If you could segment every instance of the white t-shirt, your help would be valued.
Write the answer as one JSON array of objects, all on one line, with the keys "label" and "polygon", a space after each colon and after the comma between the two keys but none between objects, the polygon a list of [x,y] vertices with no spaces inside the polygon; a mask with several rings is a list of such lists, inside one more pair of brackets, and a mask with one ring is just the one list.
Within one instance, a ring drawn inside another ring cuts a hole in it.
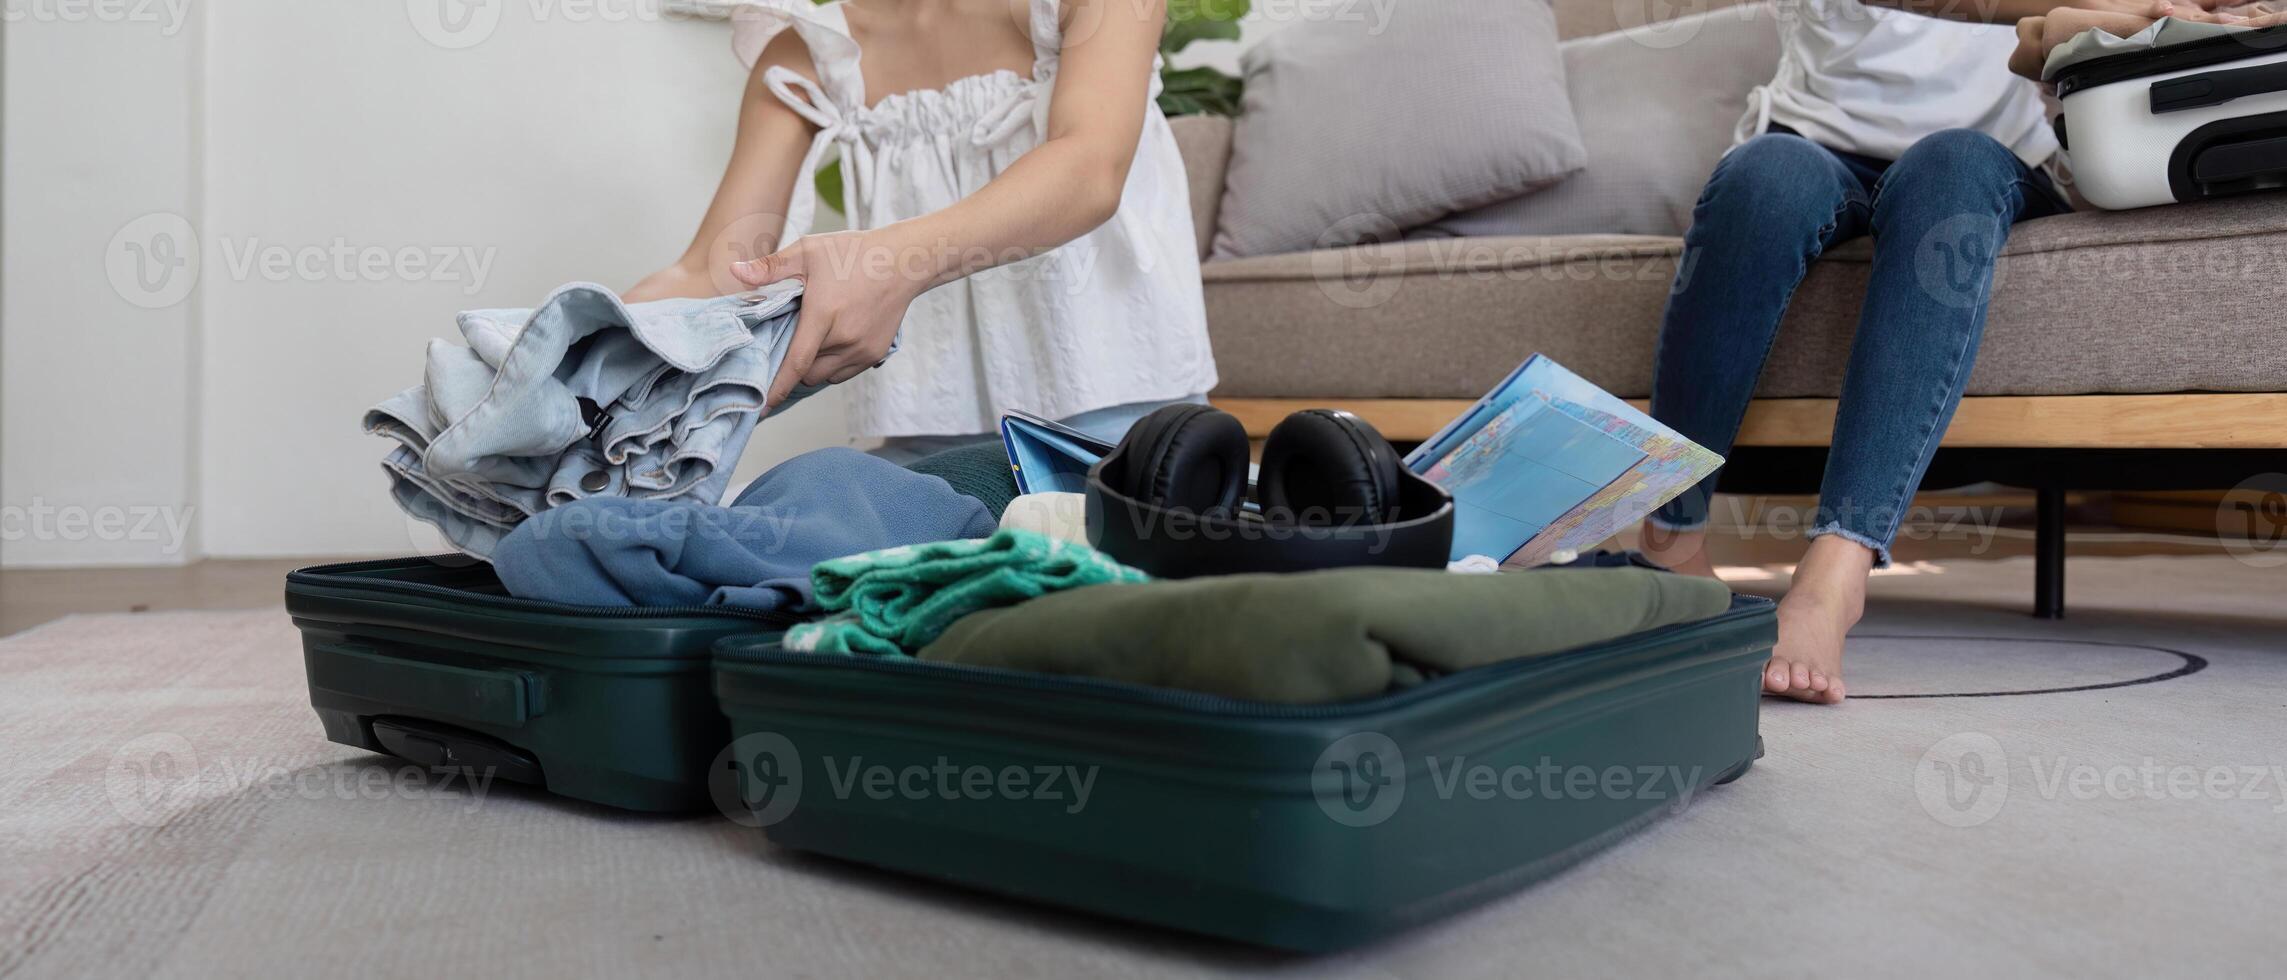
[{"label": "white t-shirt", "polygon": [[1871,8],[1855,0],[1778,0],[1782,56],[1775,79],[1753,91],[1736,137],[1742,143],[1778,122],[1829,148],[1895,161],[1913,142],[1940,130],[1965,127],[1991,135],[2031,167],[2040,168],[2058,149],[2035,84],[2008,71],[2007,62],[2017,43],[2013,27],[1970,24],[1884,8]]}]

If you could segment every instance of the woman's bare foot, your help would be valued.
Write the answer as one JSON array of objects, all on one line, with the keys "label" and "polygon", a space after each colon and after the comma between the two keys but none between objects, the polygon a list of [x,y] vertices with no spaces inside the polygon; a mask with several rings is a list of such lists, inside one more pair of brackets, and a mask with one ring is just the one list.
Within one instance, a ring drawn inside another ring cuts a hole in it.
[{"label": "woman's bare foot", "polygon": [[1707,533],[1703,530],[1679,531],[1664,528],[1647,520],[1641,524],[1638,549],[1649,559],[1675,572],[1710,578],[1718,578],[1706,548]]},{"label": "woman's bare foot", "polygon": [[1845,637],[1863,614],[1867,579],[1874,559],[1873,551],[1837,535],[1824,535],[1813,540],[1777,610],[1778,640],[1764,676],[1764,692],[1813,703],[1840,703],[1846,695],[1841,671]]}]

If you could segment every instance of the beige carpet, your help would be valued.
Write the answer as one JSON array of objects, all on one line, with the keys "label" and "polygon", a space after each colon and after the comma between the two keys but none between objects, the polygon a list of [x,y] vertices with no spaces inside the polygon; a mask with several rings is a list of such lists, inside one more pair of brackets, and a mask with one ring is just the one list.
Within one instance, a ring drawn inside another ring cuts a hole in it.
[{"label": "beige carpet", "polygon": [[296,636],[280,610],[71,618],[0,642],[0,976],[354,974],[566,977],[639,973],[744,976],[1150,976],[1274,972],[1311,976],[1966,975],[2278,975],[2278,927],[2287,891],[2287,570],[2258,570],[2224,558],[2075,560],[2071,620],[2051,625],[2022,616],[2031,570],[2023,561],[1916,566],[1879,579],[1877,609],[1852,644],[1854,694],[1979,696],[1865,698],[1836,709],[1767,703],[1768,759],[1684,814],[1530,891],[1369,949],[1319,960],[1287,957],[1038,909],[771,850],[754,833],[718,819],[642,819],[494,786],[485,795],[324,741],[304,701]]}]

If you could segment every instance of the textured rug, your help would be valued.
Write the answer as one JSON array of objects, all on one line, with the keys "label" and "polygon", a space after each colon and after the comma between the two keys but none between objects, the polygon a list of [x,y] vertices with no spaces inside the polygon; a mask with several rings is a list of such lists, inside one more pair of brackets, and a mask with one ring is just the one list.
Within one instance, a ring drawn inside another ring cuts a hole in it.
[{"label": "textured rug", "polygon": [[1851,702],[1836,709],[1767,702],[1762,723],[1770,754],[1741,781],[1703,795],[1690,810],[1531,890],[1363,950],[1315,960],[1278,955],[1004,901],[783,852],[721,818],[637,818],[497,785],[479,789],[325,742],[304,698],[297,639],[281,610],[80,617],[0,641],[0,976],[353,974],[565,977],[638,973],[763,976],[1156,976],[1271,972],[1302,976],[1973,975],[2275,974],[2277,925],[2287,883],[2287,571],[2195,558],[2075,560],[2071,619],[2045,624],[2022,615],[2032,572],[2025,561],[1910,566],[1878,579],[1876,608],[1850,644]]}]

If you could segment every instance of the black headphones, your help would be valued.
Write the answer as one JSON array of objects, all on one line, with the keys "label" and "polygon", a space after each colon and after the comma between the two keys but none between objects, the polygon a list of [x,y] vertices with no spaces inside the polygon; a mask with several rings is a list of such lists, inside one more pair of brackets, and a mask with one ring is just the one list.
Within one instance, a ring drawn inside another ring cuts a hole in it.
[{"label": "black headphones", "polygon": [[1406,468],[1395,449],[1369,424],[1351,413],[1328,409],[1305,410],[1288,416],[1268,434],[1254,491],[1255,509],[1246,508],[1250,440],[1237,418],[1206,405],[1182,404],[1163,407],[1134,424],[1115,450],[1091,469],[1088,487],[1088,530],[1091,542],[1111,556],[1160,577],[1295,571],[1362,564],[1443,568],[1451,545],[1453,507],[1447,492]]}]

